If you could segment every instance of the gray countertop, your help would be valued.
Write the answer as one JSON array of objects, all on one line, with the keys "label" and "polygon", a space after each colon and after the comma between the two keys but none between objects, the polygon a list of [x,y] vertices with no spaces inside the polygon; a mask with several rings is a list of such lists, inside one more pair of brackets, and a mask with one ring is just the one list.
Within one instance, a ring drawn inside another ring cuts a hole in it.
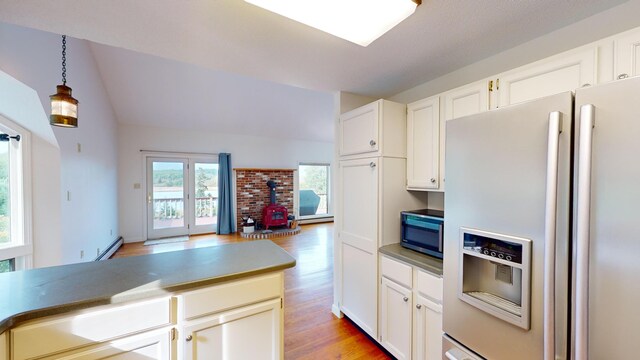
[{"label": "gray countertop", "polygon": [[115,259],[104,261],[74,264],[0,274],[0,288],[2,292],[0,299],[0,334],[26,320],[102,305],[119,303],[162,295],[167,293],[285,269],[295,266],[296,260],[288,253],[269,240],[260,240],[195,249]]},{"label": "gray countertop", "polygon": [[438,276],[442,276],[443,272],[443,264],[442,260],[437,258],[414,251],[403,247],[399,244],[392,244],[381,247],[379,251],[384,254],[397,259],[418,267]]}]

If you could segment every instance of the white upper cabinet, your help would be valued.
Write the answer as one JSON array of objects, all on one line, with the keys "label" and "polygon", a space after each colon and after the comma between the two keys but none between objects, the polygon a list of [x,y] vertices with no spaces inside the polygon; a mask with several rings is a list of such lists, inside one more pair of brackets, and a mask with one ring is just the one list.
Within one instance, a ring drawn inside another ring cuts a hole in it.
[{"label": "white upper cabinet", "polygon": [[453,90],[449,91],[444,94],[444,106],[445,120],[450,120],[456,118],[474,114],[489,110],[489,88],[488,81],[483,80],[457,88]]},{"label": "white upper cabinet", "polygon": [[594,85],[597,79],[596,72],[597,47],[595,47],[575,53],[563,54],[542,60],[510,71],[499,75],[496,85],[496,89],[499,95],[498,106],[504,106],[531,100],[567,91],[571,91],[581,87]]},{"label": "white upper cabinet", "polygon": [[440,158],[440,97],[436,96],[412,103],[407,106],[407,189],[412,190],[434,190],[439,188],[440,184],[439,170]]},{"label": "white upper cabinet", "polygon": [[341,115],[339,124],[340,130],[340,156],[352,158],[378,156],[406,157],[406,105],[384,100],[379,100],[348,112]]},{"label": "white upper cabinet", "polygon": [[624,34],[614,40],[615,48],[615,64],[614,75],[616,79],[622,79],[629,76],[635,76],[640,75],[640,30],[635,30]]}]

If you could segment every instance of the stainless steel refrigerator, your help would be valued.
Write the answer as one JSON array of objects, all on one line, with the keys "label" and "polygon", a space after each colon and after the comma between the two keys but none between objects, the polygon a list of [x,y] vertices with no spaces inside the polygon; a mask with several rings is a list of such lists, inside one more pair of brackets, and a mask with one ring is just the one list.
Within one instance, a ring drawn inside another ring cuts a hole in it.
[{"label": "stainless steel refrigerator", "polygon": [[640,78],[631,78],[597,86],[560,94],[471,116],[448,121],[446,127],[446,170],[447,178],[444,262],[443,359],[640,359],[640,190]]}]

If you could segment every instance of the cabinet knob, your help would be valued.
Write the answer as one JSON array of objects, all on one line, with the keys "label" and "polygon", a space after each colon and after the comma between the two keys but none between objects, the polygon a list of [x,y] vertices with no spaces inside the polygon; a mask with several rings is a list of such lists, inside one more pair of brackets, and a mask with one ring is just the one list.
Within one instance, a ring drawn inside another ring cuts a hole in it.
[{"label": "cabinet knob", "polygon": [[408,302],[409,298],[408,300],[408,297],[403,297],[403,301],[406,302]]},{"label": "cabinet knob", "polygon": [[371,145],[369,146],[375,146],[376,145],[376,141],[374,140],[370,140],[369,144]]},{"label": "cabinet knob", "polygon": [[186,338],[187,343],[188,342],[192,341],[193,338],[192,335],[188,335]]},{"label": "cabinet knob", "polygon": [[373,162],[370,162],[369,166],[372,168],[375,168],[376,166],[377,165]]},{"label": "cabinet knob", "polygon": [[624,79],[629,77],[629,75],[625,73],[621,73],[623,74],[618,75],[617,79],[619,80]]},{"label": "cabinet knob", "polygon": [[434,178],[432,178],[430,179],[431,183],[435,183],[436,181],[436,179]]},{"label": "cabinet knob", "polygon": [[421,309],[422,305],[421,304],[417,304],[416,307],[417,309]]}]

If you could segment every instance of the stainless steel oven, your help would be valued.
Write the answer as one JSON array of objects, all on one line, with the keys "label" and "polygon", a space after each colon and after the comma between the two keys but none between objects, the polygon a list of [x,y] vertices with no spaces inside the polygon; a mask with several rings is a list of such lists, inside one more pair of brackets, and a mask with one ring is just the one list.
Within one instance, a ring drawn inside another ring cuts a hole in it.
[{"label": "stainless steel oven", "polygon": [[444,215],[443,211],[428,209],[421,209],[423,210],[405,211],[401,212],[402,227],[401,242],[402,246],[413,250],[443,259],[443,237]]}]

